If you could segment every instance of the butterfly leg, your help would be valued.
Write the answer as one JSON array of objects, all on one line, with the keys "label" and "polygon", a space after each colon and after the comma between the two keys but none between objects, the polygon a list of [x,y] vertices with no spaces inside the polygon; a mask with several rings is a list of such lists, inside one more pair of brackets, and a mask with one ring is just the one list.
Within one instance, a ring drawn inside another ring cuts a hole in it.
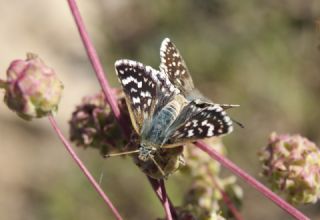
[{"label": "butterfly leg", "polygon": [[167,175],[166,175],[164,171],[161,167],[156,161],[157,160],[155,160],[153,155],[150,155],[150,158],[154,163],[162,175],[163,176],[166,178]]}]

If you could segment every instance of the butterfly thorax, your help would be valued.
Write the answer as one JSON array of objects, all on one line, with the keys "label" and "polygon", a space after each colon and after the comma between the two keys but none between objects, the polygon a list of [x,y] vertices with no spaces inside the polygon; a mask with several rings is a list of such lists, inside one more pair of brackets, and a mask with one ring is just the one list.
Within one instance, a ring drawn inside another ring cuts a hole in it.
[{"label": "butterfly thorax", "polygon": [[187,100],[191,101],[194,100],[201,100],[203,102],[211,103],[211,101],[207,98],[202,95],[200,91],[194,88],[191,90],[186,92],[186,96],[185,94]]},{"label": "butterfly thorax", "polygon": [[173,99],[166,104],[153,118],[154,119],[146,121],[143,127],[141,135],[141,142],[140,146],[139,158],[144,158],[146,154],[150,154],[151,149],[157,149],[161,147],[166,139],[168,129],[177,118],[186,103],[186,99],[180,95],[176,95]]}]

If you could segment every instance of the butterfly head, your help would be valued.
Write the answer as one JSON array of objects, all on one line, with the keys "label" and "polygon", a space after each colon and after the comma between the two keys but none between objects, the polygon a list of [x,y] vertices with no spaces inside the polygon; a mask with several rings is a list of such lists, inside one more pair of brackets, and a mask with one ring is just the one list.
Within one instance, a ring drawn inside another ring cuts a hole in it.
[{"label": "butterfly head", "polygon": [[153,157],[154,157],[155,154],[157,150],[157,147],[154,146],[148,143],[146,143],[142,142],[140,145],[138,158],[143,161],[147,161]]}]

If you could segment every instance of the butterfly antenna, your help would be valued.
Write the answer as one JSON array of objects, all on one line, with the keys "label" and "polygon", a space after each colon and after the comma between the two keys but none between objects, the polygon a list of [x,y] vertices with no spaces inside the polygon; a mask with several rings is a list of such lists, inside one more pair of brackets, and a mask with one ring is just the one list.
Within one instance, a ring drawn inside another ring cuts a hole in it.
[{"label": "butterfly antenna", "polygon": [[117,156],[127,155],[132,154],[139,153],[139,150],[134,150],[132,151],[128,151],[119,153],[107,154],[103,156],[106,158]]},{"label": "butterfly antenna", "polygon": [[240,105],[236,104],[219,104],[224,110],[231,109],[231,108],[240,107]]},{"label": "butterfly antenna", "polygon": [[163,170],[160,166],[156,161],[153,156],[150,157],[151,159],[157,167],[160,172],[163,176],[166,176],[165,172]]},{"label": "butterfly antenna", "polygon": [[243,124],[233,119],[230,119],[235,123],[240,127],[243,128],[245,128]]}]

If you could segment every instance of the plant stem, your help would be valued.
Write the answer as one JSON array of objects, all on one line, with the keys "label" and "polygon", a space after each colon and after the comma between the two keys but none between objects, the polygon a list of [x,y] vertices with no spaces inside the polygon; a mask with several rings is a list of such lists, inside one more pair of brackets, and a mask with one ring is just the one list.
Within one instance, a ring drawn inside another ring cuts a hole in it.
[{"label": "plant stem", "polygon": [[308,220],[309,218],[307,217],[301,212],[292,206],[274,193],[254,178],[252,177],[233,163],[229,160],[221,155],[211,147],[206,145],[203,141],[199,141],[195,142],[196,146],[205,152],[214,159],[218,161],[223,166],[228,169],[236,175],[243,179],[246,183],[250,185],[256,189],[265,196],[275,203],[293,217],[299,220]]},{"label": "plant stem", "polygon": [[237,220],[243,220],[242,216],[241,215],[231,200],[226,192],[221,188],[219,184],[216,180],[214,176],[210,174],[208,175],[210,175],[214,185],[219,191],[222,195],[222,198],[224,202],[229,209],[233,215],[233,217]]},{"label": "plant stem", "polygon": [[164,180],[159,180],[160,184],[160,186],[161,190],[164,209],[165,209],[166,217],[167,220],[173,220],[170,209],[170,206],[169,201],[167,196],[165,187]]},{"label": "plant stem", "polygon": [[71,156],[72,158],[77,164],[94,188],[100,195],[104,201],[109,207],[117,220],[122,220],[122,218],[119,213],[110,200],[101,188],[89,171],[82,162],[76,154],[75,152],[67,140],[63,135],[56,122],[53,117],[54,116],[48,116],[50,123],[54,130],[57,134],[64,145],[66,149]]},{"label": "plant stem", "polygon": [[211,179],[213,184],[218,190],[221,194],[224,202],[233,215],[233,217],[237,220],[243,220],[242,216],[241,215],[231,200],[228,195],[220,185],[217,181],[215,177],[212,173],[207,164],[206,169],[207,173],[210,178]]},{"label": "plant stem", "polygon": [[[102,66],[95,49],[86,30],[84,23],[82,19],[78,8],[75,0],[68,0],[68,3],[76,24],[82,41],[84,45],[86,51],[94,70],[103,91],[107,102],[108,102],[114,115],[118,122],[121,126],[123,131],[129,139],[130,134],[130,130],[126,122],[121,115],[121,113],[115,98],[102,67]],[[161,190],[162,190],[158,182],[153,183]],[[171,214],[173,211],[175,207],[171,206]],[[159,191],[154,191],[157,193]]]},{"label": "plant stem", "polygon": [[[148,177],[148,179],[151,185],[156,193],[156,194],[158,197],[161,203],[163,204],[165,200],[163,196],[163,191],[160,186],[159,180],[151,179],[153,178]],[[172,203],[168,197],[167,198],[170,209],[171,217],[172,215],[173,219],[175,219],[177,218],[177,214],[175,209]]]},{"label": "plant stem", "polygon": [[82,41],[84,45],[85,49],[98,80],[104,93],[106,100],[109,104],[112,111],[116,119],[121,126],[124,131],[126,135],[129,135],[128,127],[121,116],[120,110],[117,104],[116,98],[113,95],[112,90],[109,84],[104,71],[98,57],[97,53],[89,36],[87,32],[75,0],[68,0],[68,3],[76,24]]}]

